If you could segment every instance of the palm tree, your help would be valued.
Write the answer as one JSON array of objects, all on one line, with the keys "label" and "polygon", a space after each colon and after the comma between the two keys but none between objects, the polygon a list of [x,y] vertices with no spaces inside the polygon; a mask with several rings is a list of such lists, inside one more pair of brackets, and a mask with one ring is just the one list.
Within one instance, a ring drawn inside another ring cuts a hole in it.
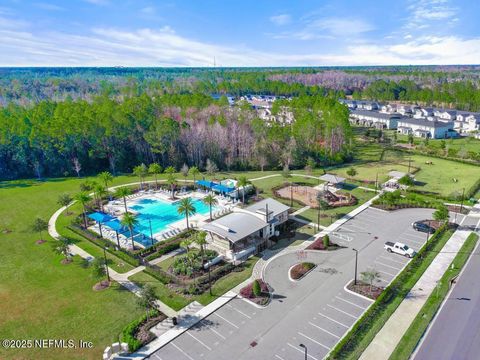
[{"label": "palm tree", "polygon": [[171,196],[173,200],[174,198],[174,193],[176,185],[176,181],[175,176],[171,173],[170,173],[167,178],[167,182],[170,186],[171,192]]},{"label": "palm tree", "polygon": [[113,176],[110,172],[106,171],[104,171],[100,173],[99,172],[98,177],[102,183],[103,182],[104,185],[106,189],[108,189],[108,185],[113,181]]},{"label": "palm tree", "polygon": [[194,186],[196,186],[196,176],[200,174],[200,172],[197,166],[192,166],[189,171],[192,176],[193,176]]},{"label": "palm tree", "polygon": [[138,223],[136,216],[130,213],[126,212],[123,216],[120,222],[122,225],[129,228],[131,238],[132,246],[132,250],[135,250],[134,241],[134,233],[133,229]]},{"label": "palm tree", "polygon": [[242,201],[244,205],[245,203],[245,198],[246,186],[251,183],[250,182],[245,176],[240,176],[237,183],[237,188],[243,187],[242,188]]},{"label": "palm tree", "polygon": [[187,229],[189,229],[189,216],[193,215],[196,213],[196,209],[193,204],[191,198],[187,197],[180,200],[178,209],[177,210],[180,215],[184,215],[186,219]]},{"label": "palm tree", "polygon": [[202,201],[205,204],[209,206],[210,217],[210,221],[212,221],[212,207],[218,205],[218,201],[214,195],[210,194],[209,194],[203,198]]},{"label": "palm tree", "polygon": [[143,183],[145,178],[148,174],[148,170],[145,164],[143,162],[142,164],[135,167],[134,166],[133,173],[134,175],[140,178],[140,188],[143,189]]},{"label": "palm tree", "polygon": [[156,189],[158,189],[158,173],[159,175],[162,171],[163,170],[161,166],[157,163],[153,163],[149,165],[148,171],[149,173],[154,175]]},{"label": "palm tree", "polygon": [[139,298],[137,299],[137,303],[139,307],[144,308],[146,311],[147,322],[149,319],[149,315],[150,311],[148,311],[152,308],[155,308],[156,297],[154,288],[149,284],[144,284],[146,285],[143,285],[139,293]]},{"label": "palm tree", "polygon": [[66,193],[62,193],[64,194],[60,194],[58,198],[57,203],[62,206],[65,207],[66,211],[66,215],[69,215],[69,208],[68,208],[73,199],[70,194]]},{"label": "palm tree", "polygon": [[177,171],[176,170],[173,166],[169,166],[165,169],[165,173],[168,174],[173,174]]},{"label": "palm tree", "polygon": [[77,201],[82,205],[83,211],[83,217],[85,229],[87,228],[86,211],[86,206],[91,200],[91,196],[86,192],[80,192],[75,195],[74,198]]},{"label": "palm tree", "polygon": [[186,250],[187,254],[189,253],[190,247],[192,243],[192,239],[190,238],[186,238],[180,242],[180,246]]},{"label": "palm tree", "polygon": [[201,231],[197,233],[194,239],[194,242],[198,245],[200,246],[200,253],[202,261],[202,267],[204,264],[205,246],[207,243],[206,239],[206,235],[207,235],[205,231]]},{"label": "palm tree", "polygon": [[115,192],[115,196],[118,198],[123,198],[125,210],[126,213],[128,211],[126,201],[126,197],[132,194],[132,192],[130,188],[125,186],[123,187],[117,188]]},{"label": "palm tree", "polygon": [[97,203],[97,206],[101,209],[99,210],[103,211],[103,199],[108,193],[108,192],[104,186],[100,184],[96,184],[95,188],[94,189],[94,195],[96,199]]},{"label": "palm tree", "polygon": [[55,248],[55,252],[59,254],[64,256],[65,260],[69,260],[70,258],[70,252],[69,250],[70,240],[65,238],[61,238],[59,241],[58,247],[57,245]]}]

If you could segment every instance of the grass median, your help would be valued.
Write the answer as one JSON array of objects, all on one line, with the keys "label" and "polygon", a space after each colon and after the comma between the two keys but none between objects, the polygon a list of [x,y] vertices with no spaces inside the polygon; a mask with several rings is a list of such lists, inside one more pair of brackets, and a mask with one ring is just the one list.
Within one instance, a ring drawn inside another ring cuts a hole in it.
[{"label": "grass median", "polygon": [[453,233],[453,230],[446,230],[442,227],[434,234],[407,266],[383,292],[346,335],[331,352],[329,359],[358,359],[363,352],[403,300],[446,243]]},{"label": "grass median", "polygon": [[478,235],[472,233],[467,239],[453,261],[454,267],[450,267],[441,278],[439,285],[430,296],[406,332],[388,360],[396,360],[407,359],[413,352],[441,305],[450,290],[450,283],[451,279],[458,275],[474,250],[478,240]]}]

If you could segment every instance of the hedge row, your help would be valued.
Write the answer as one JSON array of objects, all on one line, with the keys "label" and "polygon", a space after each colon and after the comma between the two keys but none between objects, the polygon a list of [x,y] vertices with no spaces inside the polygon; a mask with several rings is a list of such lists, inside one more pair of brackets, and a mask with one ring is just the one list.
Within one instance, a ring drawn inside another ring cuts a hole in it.
[{"label": "hedge row", "polygon": [[436,257],[430,253],[439,252],[449,238],[446,225],[442,225],[432,236],[405,268],[383,292],[355,324],[352,328],[330,353],[329,359],[347,359],[358,358],[381,328],[386,320],[390,317],[406,296],[431,262]]},{"label": "hedge row", "polygon": [[[138,319],[134,320],[127,325],[122,331],[120,338],[121,342],[127,343],[129,348],[129,352],[133,352],[139,349],[143,344],[142,342],[135,337],[138,327],[147,320],[147,314],[145,314]],[[149,316],[152,317],[159,315],[159,311],[155,309],[149,311]]]},{"label": "hedge row", "polygon": [[107,252],[119,258],[129,264],[135,267],[139,266],[140,264],[139,260],[123,249],[116,250],[111,246],[113,245],[111,241],[104,239],[100,237],[95,233],[89,231],[72,224],[72,225],[67,226],[68,229],[79,235],[83,237],[95,245],[101,248],[105,248]]}]

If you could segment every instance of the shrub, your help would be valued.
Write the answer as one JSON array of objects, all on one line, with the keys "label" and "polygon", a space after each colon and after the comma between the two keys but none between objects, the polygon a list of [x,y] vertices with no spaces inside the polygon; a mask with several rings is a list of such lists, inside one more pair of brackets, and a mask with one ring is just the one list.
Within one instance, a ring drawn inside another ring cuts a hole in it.
[{"label": "shrub", "polygon": [[330,244],[330,240],[328,235],[325,235],[323,238],[323,244],[325,249],[327,249],[328,248]]},{"label": "shrub", "polygon": [[261,295],[261,289],[260,284],[258,280],[256,280],[253,282],[252,291],[254,296],[257,297]]},{"label": "shrub", "polygon": [[[147,316],[145,313],[143,316],[129,323],[122,331],[120,336],[121,342],[124,342],[128,344],[129,350],[131,353],[137,350],[144,344],[135,337],[139,327],[147,320]],[[148,312],[150,317],[154,317],[159,314],[158,310],[152,310]]]}]

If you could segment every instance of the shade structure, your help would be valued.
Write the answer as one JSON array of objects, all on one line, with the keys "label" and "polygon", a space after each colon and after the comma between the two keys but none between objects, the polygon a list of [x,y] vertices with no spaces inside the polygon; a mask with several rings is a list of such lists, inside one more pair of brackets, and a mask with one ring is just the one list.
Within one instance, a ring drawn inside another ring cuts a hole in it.
[{"label": "shade structure", "polygon": [[229,193],[235,190],[235,188],[226,186],[221,184],[218,184],[214,186],[211,188],[215,191],[222,193]]},{"label": "shade structure", "polygon": [[219,185],[216,183],[211,181],[205,180],[200,180],[196,181],[197,185],[209,188],[213,188],[214,186]]},{"label": "shade structure", "polygon": [[90,214],[87,216],[97,222],[101,223],[105,223],[110,221],[114,219],[111,215],[100,212],[95,212]]},{"label": "shade structure", "polygon": [[122,226],[118,219],[114,219],[105,223],[104,224],[113,230],[118,232],[120,233],[126,230],[124,226]]}]

